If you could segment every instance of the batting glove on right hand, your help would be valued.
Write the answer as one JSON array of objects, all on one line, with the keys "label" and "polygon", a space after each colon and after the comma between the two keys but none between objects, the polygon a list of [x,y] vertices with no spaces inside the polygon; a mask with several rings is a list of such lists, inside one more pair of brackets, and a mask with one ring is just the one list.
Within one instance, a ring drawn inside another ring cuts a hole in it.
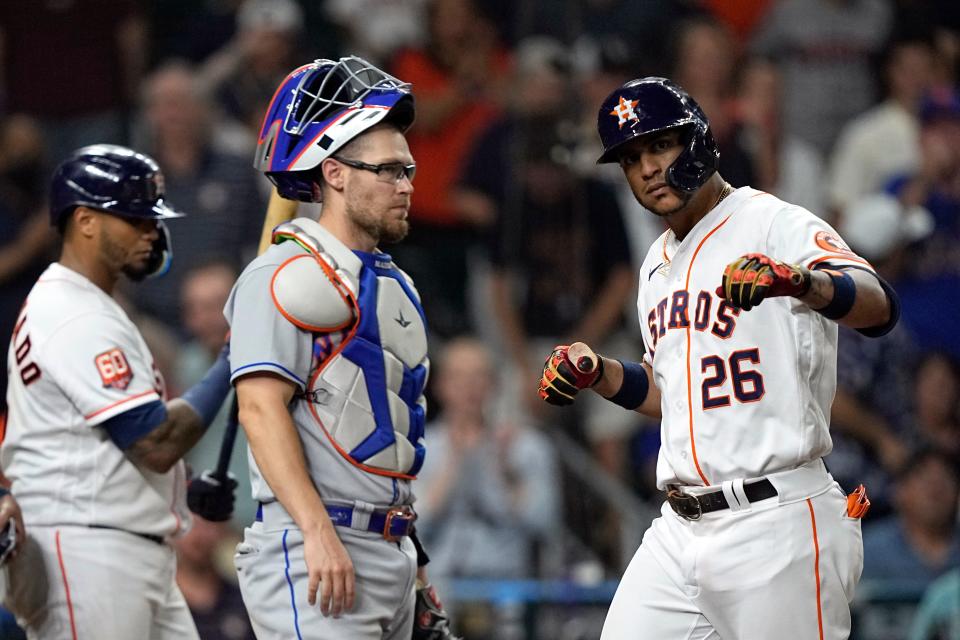
[{"label": "batting glove on right hand", "polygon": [[747,311],[758,305],[766,298],[782,296],[802,297],[809,290],[811,283],[810,271],[804,266],[784,263],[759,253],[749,253],[728,264],[723,274],[722,285],[716,289],[717,295],[727,300],[736,307]]},{"label": "batting glove on right hand", "polygon": [[193,478],[190,482],[187,489],[187,503],[190,511],[209,521],[218,522],[229,520],[233,513],[235,500],[235,490],[238,484],[233,474],[228,473],[226,478],[214,476],[211,470],[206,470],[198,477]]},{"label": "batting glove on right hand", "polygon": [[571,346],[561,345],[556,347],[547,359],[544,365],[538,391],[540,397],[548,403],[559,406],[569,405],[573,403],[576,395],[580,390],[595,385],[603,376],[603,359],[582,343],[574,343],[576,364],[572,362],[570,352]]}]

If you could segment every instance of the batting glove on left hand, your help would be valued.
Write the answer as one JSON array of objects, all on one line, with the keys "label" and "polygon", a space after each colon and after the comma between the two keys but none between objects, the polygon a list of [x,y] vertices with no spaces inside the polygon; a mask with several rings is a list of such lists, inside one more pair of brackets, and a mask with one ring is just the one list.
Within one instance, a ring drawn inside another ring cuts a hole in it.
[{"label": "batting glove on left hand", "polygon": [[811,274],[805,266],[784,263],[759,253],[749,253],[728,264],[723,274],[722,285],[716,289],[717,295],[727,300],[734,306],[744,310],[749,310],[758,305],[766,298],[782,296],[800,297],[807,293],[811,284]]},{"label": "batting glove on left hand", "polygon": [[540,398],[551,404],[562,406],[572,404],[579,390],[595,385],[603,376],[603,359],[583,343],[575,343],[577,363],[572,362],[570,352],[571,346],[561,345],[556,347],[544,364],[538,391]]},{"label": "batting glove on left hand", "polygon": [[228,473],[226,478],[215,477],[211,470],[206,470],[198,477],[193,478],[190,482],[187,489],[187,503],[190,511],[210,521],[219,522],[229,520],[233,513],[235,500],[235,490],[238,484],[233,474]]}]

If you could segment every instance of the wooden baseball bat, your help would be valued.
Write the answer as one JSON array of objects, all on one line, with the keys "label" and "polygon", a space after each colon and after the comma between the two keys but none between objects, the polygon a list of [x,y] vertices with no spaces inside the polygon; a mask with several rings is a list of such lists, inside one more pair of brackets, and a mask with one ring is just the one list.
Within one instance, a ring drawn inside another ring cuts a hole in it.
[{"label": "wooden baseball bat", "polygon": [[[274,187],[271,192],[261,233],[258,249],[258,255],[263,254],[271,244],[273,230],[277,225],[293,219],[296,215],[298,202],[282,198]],[[221,443],[217,465],[212,475],[216,478],[222,480],[227,478],[234,445],[239,426],[238,415],[238,400],[234,391],[229,417]]]},{"label": "wooden baseball bat", "polygon": [[591,350],[585,343],[579,342],[575,342],[568,348],[568,356],[570,360],[580,372],[585,374],[593,372],[599,365],[599,359],[596,353]]}]

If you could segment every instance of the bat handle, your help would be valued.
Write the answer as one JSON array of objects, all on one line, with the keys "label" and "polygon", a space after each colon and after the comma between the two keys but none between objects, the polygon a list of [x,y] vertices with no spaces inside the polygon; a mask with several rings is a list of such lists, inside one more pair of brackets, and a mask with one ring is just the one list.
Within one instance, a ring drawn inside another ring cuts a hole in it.
[{"label": "bat handle", "polygon": [[581,373],[586,374],[594,372],[597,368],[599,364],[598,356],[589,346],[582,342],[576,342],[569,347],[568,352],[568,356],[571,361]]},{"label": "bat handle", "polygon": [[216,478],[222,480],[227,478],[232,452],[236,437],[237,430],[239,425],[238,417],[239,407],[235,391],[230,405],[230,411],[223,440],[221,442],[217,465],[212,475]]}]

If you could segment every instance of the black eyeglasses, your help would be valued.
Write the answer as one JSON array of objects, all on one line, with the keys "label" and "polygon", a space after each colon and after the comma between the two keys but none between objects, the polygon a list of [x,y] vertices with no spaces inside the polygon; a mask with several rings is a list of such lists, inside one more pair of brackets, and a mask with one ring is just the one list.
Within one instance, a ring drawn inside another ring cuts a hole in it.
[{"label": "black eyeglasses", "polygon": [[368,171],[375,173],[379,181],[392,184],[397,184],[405,177],[412,182],[416,173],[416,164],[404,164],[400,162],[392,162],[377,164],[371,164],[356,160],[333,156],[334,160],[351,167]]}]

